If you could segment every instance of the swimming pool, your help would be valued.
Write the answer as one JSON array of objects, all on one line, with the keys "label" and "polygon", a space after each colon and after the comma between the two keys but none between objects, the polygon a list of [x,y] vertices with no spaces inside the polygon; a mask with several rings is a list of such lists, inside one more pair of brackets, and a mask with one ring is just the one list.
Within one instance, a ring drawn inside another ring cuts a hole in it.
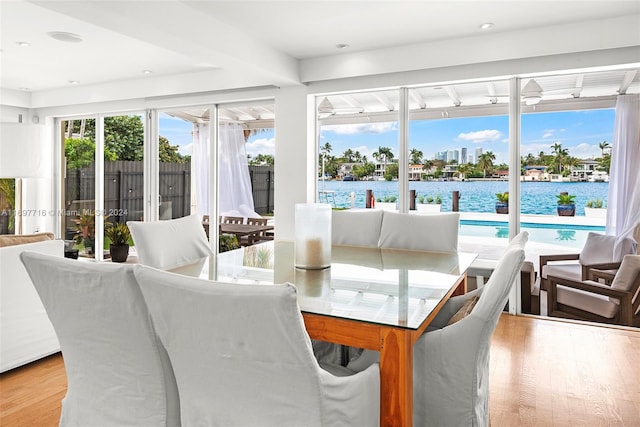
[{"label": "swimming pool", "polygon": [[[543,224],[539,223],[523,222],[520,230],[529,232],[529,241],[533,241],[543,243],[553,244],[579,250],[583,247],[589,232],[604,233],[605,227],[601,226],[556,224]],[[509,235],[509,227],[507,222],[472,220],[460,220],[460,227],[459,234],[463,236],[486,237],[501,238],[508,239]]]}]

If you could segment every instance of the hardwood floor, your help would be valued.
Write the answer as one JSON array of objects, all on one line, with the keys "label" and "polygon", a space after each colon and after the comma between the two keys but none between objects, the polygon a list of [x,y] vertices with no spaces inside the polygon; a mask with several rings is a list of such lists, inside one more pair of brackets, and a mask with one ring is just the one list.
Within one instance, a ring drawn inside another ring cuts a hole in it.
[{"label": "hardwood floor", "polygon": [[[490,416],[492,426],[640,426],[640,332],[504,314],[501,318],[492,340],[490,384]],[[57,426],[60,414],[60,403],[65,394],[66,382],[63,362],[60,355],[56,355],[0,375],[0,425],[4,427],[43,426]]]}]

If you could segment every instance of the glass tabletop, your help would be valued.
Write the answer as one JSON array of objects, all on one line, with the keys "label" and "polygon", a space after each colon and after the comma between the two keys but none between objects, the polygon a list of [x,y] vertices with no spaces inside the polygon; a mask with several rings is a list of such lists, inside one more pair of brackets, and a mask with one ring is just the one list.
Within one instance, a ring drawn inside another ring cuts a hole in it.
[{"label": "glass tabletop", "polygon": [[406,250],[370,248],[347,246],[332,246],[331,267],[319,271],[294,268],[294,243],[270,241],[219,254],[217,258],[217,281],[252,284],[273,284],[289,282],[295,285],[298,291],[298,302],[303,312],[401,327],[417,329],[464,274],[477,255],[470,253],[442,253]]}]

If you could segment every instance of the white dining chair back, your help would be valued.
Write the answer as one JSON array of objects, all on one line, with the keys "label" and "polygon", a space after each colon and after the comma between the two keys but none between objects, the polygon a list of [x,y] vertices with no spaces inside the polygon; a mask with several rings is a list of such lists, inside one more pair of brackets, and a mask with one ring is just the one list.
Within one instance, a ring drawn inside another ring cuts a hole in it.
[{"label": "white dining chair back", "polygon": [[62,404],[60,426],[179,426],[179,399],[174,375],[165,350],[155,334],[147,308],[133,273],[133,265],[82,262],[31,252],[23,252],[21,259],[33,282],[59,339],[67,377],[67,392]]},{"label": "white dining chair back", "polygon": [[384,210],[366,209],[357,210],[354,209],[350,210],[332,210],[332,244],[337,245],[344,245],[370,247],[377,247],[379,239]]},{"label": "white dining chair back", "polygon": [[268,286],[227,284],[180,276],[137,265],[135,273],[151,313],[158,335],[166,347],[175,372],[180,394],[183,425],[258,426],[373,426],[379,424],[379,367],[375,365],[360,373],[346,377],[338,377],[321,368],[316,361],[297,301],[295,287],[289,284]]},{"label": "white dining chair back", "polygon": [[414,425],[425,426],[459,426],[464,425],[489,426],[489,360],[490,340],[507,300],[511,287],[520,271],[525,258],[523,248],[516,244],[508,248],[496,266],[495,270],[484,287],[465,295],[452,299],[454,305],[462,306],[473,297],[479,297],[473,308],[467,316],[456,322],[423,334],[414,346]]},{"label": "white dining chair back", "polygon": [[198,215],[190,215],[185,217],[169,220],[151,222],[133,221],[126,222],[130,230],[140,264],[185,275],[199,277],[209,256],[213,255],[204,227]]},{"label": "white dining chair back", "polygon": [[459,213],[424,214],[405,214],[386,211],[383,216],[378,247],[385,248],[420,250],[453,253],[457,252],[459,228]]}]

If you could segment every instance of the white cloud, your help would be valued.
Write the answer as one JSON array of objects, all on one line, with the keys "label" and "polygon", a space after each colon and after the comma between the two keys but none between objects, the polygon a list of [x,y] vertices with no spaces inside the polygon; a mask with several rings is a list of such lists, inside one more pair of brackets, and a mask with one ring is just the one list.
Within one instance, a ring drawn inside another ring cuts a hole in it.
[{"label": "white cloud", "polygon": [[587,143],[582,143],[570,148],[569,153],[572,157],[576,157],[581,159],[601,157],[602,153],[598,145],[591,145]]},{"label": "white cloud", "polygon": [[178,150],[179,154],[184,155],[192,155],[192,152],[193,144],[191,143],[183,145],[178,145]]},{"label": "white cloud", "polygon": [[273,137],[271,138],[264,138],[256,139],[246,144],[246,148],[247,154],[255,158],[258,154],[275,155],[275,138]]},{"label": "white cloud", "polygon": [[356,124],[334,125],[330,125],[322,126],[322,131],[328,131],[333,132],[336,134],[350,135],[357,134],[381,134],[397,130],[397,123],[393,122],[384,122],[382,123],[368,123]]},{"label": "white cloud", "polygon": [[545,132],[542,136],[542,138],[549,138],[553,136],[554,135],[552,131],[545,131]]},{"label": "white cloud", "polygon": [[464,133],[460,133],[457,138],[466,141],[470,141],[474,143],[484,143],[498,140],[503,137],[503,133],[498,130],[483,130],[479,131]]}]

